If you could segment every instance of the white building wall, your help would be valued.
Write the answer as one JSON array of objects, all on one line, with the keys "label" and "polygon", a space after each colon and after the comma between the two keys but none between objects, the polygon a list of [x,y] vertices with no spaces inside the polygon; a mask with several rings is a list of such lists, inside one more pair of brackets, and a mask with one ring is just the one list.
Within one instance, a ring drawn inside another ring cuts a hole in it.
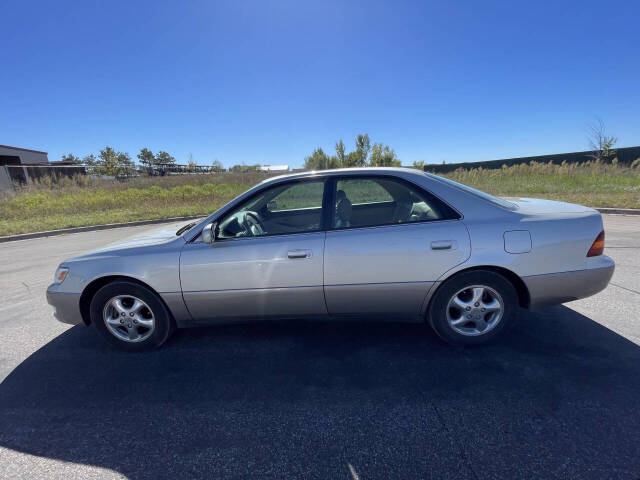
[{"label": "white building wall", "polygon": [[288,172],[289,170],[289,166],[287,165],[263,165],[261,168],[262,171],[271,172]]}]

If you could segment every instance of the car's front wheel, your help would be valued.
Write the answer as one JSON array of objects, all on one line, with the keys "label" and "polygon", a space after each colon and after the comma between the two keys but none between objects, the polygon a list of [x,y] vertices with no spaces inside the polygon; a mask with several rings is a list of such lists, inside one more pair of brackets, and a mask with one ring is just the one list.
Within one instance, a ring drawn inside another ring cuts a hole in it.
[{"label": "car's front wheel", "polygon": [[453,277],[440,286],[431,302],[429,310],[429,322],[438,335],[448,343],[456,345],[470,345],[484,343],[494,338],[507,328],[515,319],[518,309],[518,296],[514,287],[505,277],[495,272],[484,269],[461,273]]},{"label": "car's front wheel", "polygon": [[170,315],[164,304],[154,292],[147,288],[136,283],[125,281],[114,281],[101,288],[93,297],[90,307],[92,325],[112,345],[130,351],[137,351],[157,347],[166,341],[172,332],[172,324]]}]

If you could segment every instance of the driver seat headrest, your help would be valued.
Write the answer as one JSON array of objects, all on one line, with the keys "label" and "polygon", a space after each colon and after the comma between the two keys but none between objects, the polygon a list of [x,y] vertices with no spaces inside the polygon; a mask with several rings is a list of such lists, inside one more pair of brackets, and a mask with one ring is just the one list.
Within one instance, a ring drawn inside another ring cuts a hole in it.
[{"label": "driver seat headrest", "polygon": [[336,227],[346,227],[350,226],[350,222],[352,215],[352,205],[348,198],[342,198],[338,203],[336,209]]}]

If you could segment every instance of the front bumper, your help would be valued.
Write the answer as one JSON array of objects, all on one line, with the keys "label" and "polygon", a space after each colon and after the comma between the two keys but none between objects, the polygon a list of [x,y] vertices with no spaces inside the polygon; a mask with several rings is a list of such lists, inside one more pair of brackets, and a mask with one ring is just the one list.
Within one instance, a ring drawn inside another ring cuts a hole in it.
[{"label": "front bumper", "polygon": [[588,268],[583,270],[547,274],[524,277],[522,279],[527,287],[530,295],[530,308],[537,308],[551,305],[555,305],[591,296],[605,289],[614,273],[615,263],[610,257],[604,255],[588,260]]},{"label": "front bumper", "polygon": [[75,293],[61,292],[56,289],[57,285],[53,284],[48,288],[46,294],[47,302],[55,308],[53,314],[56,319],[63,323],[74,325],[82,324],[84,323],[80,311],[80,293]]}]

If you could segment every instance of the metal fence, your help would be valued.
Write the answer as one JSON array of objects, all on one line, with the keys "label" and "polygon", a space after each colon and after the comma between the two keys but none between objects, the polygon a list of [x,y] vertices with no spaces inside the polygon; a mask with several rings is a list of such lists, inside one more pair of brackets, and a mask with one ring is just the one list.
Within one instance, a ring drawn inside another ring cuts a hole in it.
[{"label": "metal fence", "polygon": [[85,175],[87,172],[85,165],[36,165],[25,164],[21,165],[6,165],[0,166],[0,191],[12,190],[14,185],[25,185],[30,182],[39,180],[45,177],[50,179],[54,182],[64,177],[72,177],[76,175]]},{"label": "metal fence", "polygon": [[34,164],[22,164],[20,165],[0,165],[0,191],[10,191],[17,187],[25,186],[32,182],[36,182],[48,177],[53,184],[65,177],[70,178],[79,175],[91,175],[119,180],[125,180],[141,176],[193,175],[204,174],[223,174],[228,172],[217,167],[198,165],[170,164],[157,164],[150,167],[138,166],[131,168],[121,168],[115,175],[103,174],[99,168],[93,165],[75,164]]},{"label": "metal fence", "polygon": [[[443,164],[430,164],[424,166],[424,170],[434,173],[446,173],[454,171],[460,168],[465,169],[471,169],[481,167],[485,169],[499,169],[504,165],[508,166],[534,162],[561,164],[564,160],[568,163],[582,163],[593,160],[594,151],[584,151],[567,153],[526,157],[522,157],[496,160]],[[629,165],[640,157],[640,146],[633,147],[617,148],[613,157],[617,158],[620,165]]]},{"label": "metal fence", "polygon": [[192,165],[182,164],[157,164],[148,167],[142,166],[135,168],[136,174],[141,174],[141,173],[154,176],[161,176],[169,174],[178,174],[182,175],[189,174],[200,174],[219,173],[223,171],[215,167],[209,166],[190,164]]}]

